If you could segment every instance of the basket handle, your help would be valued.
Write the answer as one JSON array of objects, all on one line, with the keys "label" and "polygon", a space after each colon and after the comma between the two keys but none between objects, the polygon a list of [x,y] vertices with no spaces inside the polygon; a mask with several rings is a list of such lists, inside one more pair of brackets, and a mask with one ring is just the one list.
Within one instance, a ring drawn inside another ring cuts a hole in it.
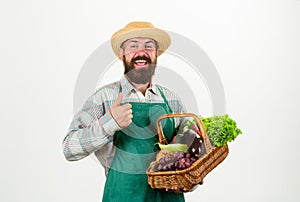
[{"label": "basket handle", "polygon": [[156,123],[158,134],[159,142],[162,144],[167,144],[167,142],[163,133],[161,122],[162,119],[167,118],[186,117],[193,117],[196,121],[200,131],[200,135],[203,141],[204,147],[206,151],[206,153],[208,153],[212,150],[212,146],[210,141],[208,137],[205,129],[201,119],[196,114],[190,113],[176,113],[172,114],[166,114],[162,115],[157,119]]}]

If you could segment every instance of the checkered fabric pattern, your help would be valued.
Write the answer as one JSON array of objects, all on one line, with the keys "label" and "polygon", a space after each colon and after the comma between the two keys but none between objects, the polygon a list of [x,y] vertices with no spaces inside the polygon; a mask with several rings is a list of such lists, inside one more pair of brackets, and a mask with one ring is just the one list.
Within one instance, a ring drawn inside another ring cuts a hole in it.
[{"label": "checkered fabric pattern", "polygon": [[[120,90],[122,89],[122,103],[131,102],[160,103],[164,103],[164,99],[158,89],[158,85],[150,84],[144,96],[142,93],[132,86],[125,76],[121,76],[123,77],[118,81],[99,88],[96,92],[89,97],[79,112],[75,114],[66,136],[63,141],[63,151],[67,160],[74,161],[81,159],[91,154],[95,154],[97,158],[104,167],[107,172],[112,161],[116,150],[113,144],[113,137],[115,132],[121,129],[113,118],[109,111],[113,103],[115,102],[119,95]],[[162,86],[159,86],[163,93],[173,113],[180,113],[186,111],[184,106],[177,96],[167,88]],[[177,128],[180,124],[180,119],[175,119],[175,125]]]}]

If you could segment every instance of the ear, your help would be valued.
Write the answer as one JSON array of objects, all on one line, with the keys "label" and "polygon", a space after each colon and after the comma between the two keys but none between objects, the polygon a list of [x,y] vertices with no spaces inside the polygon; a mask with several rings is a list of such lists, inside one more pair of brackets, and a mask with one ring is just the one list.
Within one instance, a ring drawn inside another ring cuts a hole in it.
[{"label": "ear", "polygon": [[123,61],[123,58],[124,52],[123,48],[120,48],[119,51],[119,59]]},{"label": "ear", "polygon": [[162,52],[161,50],[160,52],[159,48],[157,51],[156,49],[156,57],[158,57]]}]

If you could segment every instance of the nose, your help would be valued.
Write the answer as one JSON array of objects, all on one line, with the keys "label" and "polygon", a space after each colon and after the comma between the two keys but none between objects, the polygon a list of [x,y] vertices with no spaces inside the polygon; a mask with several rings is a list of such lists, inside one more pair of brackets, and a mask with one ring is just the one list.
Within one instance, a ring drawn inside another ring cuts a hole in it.
[{"label": "nose", "polygon": [[142,47],[140,48],[136,51],[136,55],[138,56],[142,56],[147,55],[147,52],[145,48]]}]

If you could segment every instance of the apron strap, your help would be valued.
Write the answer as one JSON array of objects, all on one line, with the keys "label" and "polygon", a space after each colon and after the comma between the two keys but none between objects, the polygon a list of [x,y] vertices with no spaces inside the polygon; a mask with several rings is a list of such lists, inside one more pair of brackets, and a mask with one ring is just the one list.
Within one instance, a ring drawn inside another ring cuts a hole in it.
[{"label": "apron strap", "polygon": [[168,103],[168,102],[163,92],[163,91],[160,86],[156,85],[156,86],[160,93],[165,103],[166,103],[170,113],[172,113],[172,110]]}]

